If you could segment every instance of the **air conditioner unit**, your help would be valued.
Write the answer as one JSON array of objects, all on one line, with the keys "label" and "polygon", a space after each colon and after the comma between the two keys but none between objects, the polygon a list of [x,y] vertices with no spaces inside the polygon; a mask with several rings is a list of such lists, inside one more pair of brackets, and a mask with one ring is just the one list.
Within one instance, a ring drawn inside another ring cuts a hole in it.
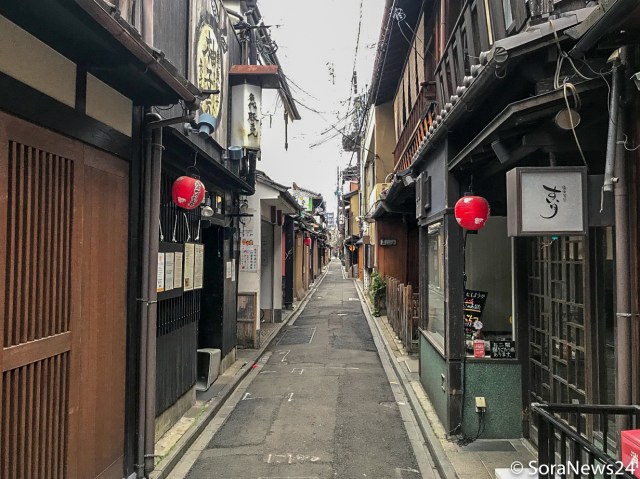
[{"label": "air conditioner unit", "polygon": [[196,391],[207,391],[219,375],[221,360],[221,349],[204,348],[206,349],[197,349],[197,372]]}]

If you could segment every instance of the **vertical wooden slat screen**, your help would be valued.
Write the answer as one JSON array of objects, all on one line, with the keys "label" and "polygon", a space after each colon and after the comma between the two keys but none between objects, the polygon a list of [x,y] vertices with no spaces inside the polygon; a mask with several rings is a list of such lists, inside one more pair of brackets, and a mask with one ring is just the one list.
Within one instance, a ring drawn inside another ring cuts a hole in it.
[{"label": "vertical wooden slat screen", "polygon": [[0,477],[66,479],[69,385],[68,381],[70,354],[66,339],[70,328],[71,234],[73,215],[74,161],[0,135],[2,174],[6,175],[6,199],[0,212],[5,239],[1,272],[4,286],[0,294],[0,311],[3,315],[1,412]]},{"label": "vertical wooden slat screen", "polygon": [[69,362],[69,352],[32,363],[3,373],[2,417],[9,420],[3,421],[0,476],[4,478],[66,478],[67,423],[66,412],[68,401],[68,391],[67,382]]}]

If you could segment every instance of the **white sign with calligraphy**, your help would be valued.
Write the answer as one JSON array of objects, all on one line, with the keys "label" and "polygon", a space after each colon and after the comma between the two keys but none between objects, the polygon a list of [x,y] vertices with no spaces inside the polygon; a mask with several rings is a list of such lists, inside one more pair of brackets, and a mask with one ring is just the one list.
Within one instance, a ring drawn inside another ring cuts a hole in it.
[{"label": "white sign with calligraphy", "polygon": [[262,88],[259,86],[247,84],[232,86],[231,92],[232,96],[231,135],[231,144],[240,146],[251,149],[260,149],[261,129],[261,114]]},{"label": "white sign with calligraphy", "polygon": [[507,188],[508,232],[509,236],[526,236],[586,234],[587,224],[587,204],[586,167],[544,167],[542,168],[515,168],[507,173]]}]

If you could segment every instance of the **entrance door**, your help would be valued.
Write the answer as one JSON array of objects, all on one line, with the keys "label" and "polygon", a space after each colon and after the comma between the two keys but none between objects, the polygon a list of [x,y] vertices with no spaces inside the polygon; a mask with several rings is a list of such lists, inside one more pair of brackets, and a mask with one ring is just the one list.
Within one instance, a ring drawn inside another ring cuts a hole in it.
[{"label": "entrance door", "polygon": [[585,303],[586,278],[585,241],[584,237],[539,237],[528,240],[528,310],[529,344],[529,402],[572,403],[585,404],[589,396],[587,376],[589,369],[588,346],[590,339]]},{"label": "entrance door", "polygon": [[128,165],[121,160],[6,114],[0,113],[0,282],[0,429],[0,477],[28,479],[117,478],[121,478],[124,432],[124,386],[128,213]]}]

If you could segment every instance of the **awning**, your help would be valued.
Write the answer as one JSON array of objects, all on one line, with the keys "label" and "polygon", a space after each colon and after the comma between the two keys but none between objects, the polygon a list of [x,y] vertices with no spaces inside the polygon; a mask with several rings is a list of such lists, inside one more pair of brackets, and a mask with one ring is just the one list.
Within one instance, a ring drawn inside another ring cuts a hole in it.
[{"label": "awning", "polygon": [[184,78],[172,64],[164,58],[164,54],[143,42],[139,33],[120,16],[116,8],[100,0],[22,0],[0,2],[0,14],[83,68],[88,72],[114,88],[132,100],[134,104],[143,106],[176,104],[180,99],[190,104],[197,100],[200,90]]},{"label": "awning", "polygon": [[200,167],[200,173],[204,180],[209,181],[219,187],[228,190],[237,190],[241,193],[251,195],[256,191],[246,182],[200,148],[194,143],[190,142],[188,138],[173,128],[165,128],[164,132],[169,134],[165,136],[165,141],[170,141],[181,158],[190,159],[185,164],[185,168],[192,164],[194,151],[195,150],[200,158],[205,159]]},{"label": "awning", "polygon": [[[566,109],[563,90],[555,90],[550,92],[539,95],[516,102],[510,104],[453,158],[448,165],[449,170],[454,170],[471,161],[473,155],[481,150],[483,146],[520,132],[531,131],[533,124],[553,116],[561,109]],[[581,94],[604,87],[604,83],[600,78],[576,84],[577,92]],[[511,135],[504,133],[510,131]]]}]

